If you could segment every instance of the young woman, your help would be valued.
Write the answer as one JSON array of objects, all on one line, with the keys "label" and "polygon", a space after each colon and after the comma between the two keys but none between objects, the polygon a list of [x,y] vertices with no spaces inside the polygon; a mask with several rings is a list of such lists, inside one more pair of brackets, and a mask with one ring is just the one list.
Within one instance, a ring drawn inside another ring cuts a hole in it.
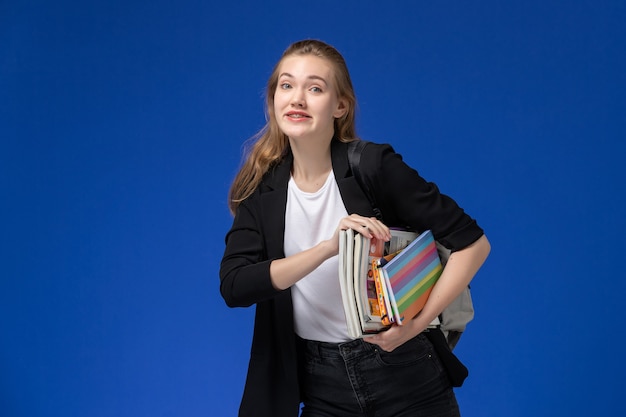
[{"label": "young woman", "polygon": [[[290,45],[277,64],[268,82],[266,102],[267,124],[257,138],[232,185],[229,196],[234,222],[226,237],[226,246],[220,269],[221,293],[229,307],[257,306],[248,374],[239,416],[297,417],[302,402],[302,416],[458,416],[459,412],[450,381],[423,330],[467,286],[491,250],[481,228],[452,199],[440,193],[435,185],[424,180],[388,145],[372,144],[364,149],[359,169],[369,178],[383,214],[384,223],[374,218],[371,205],[350,171],[347,156],[347,143],[358,139],[355,132],[355,96],[346,63],[337,50],[321,41],[305,40]],[[351,228],[368,238],[390,239],[389,227],[401,225],[420,231],[431,229],[436,239],[454,251],[423,310],[414,319],[369,338],[352,340],[348,335],[338,280],[338,231]]]}]

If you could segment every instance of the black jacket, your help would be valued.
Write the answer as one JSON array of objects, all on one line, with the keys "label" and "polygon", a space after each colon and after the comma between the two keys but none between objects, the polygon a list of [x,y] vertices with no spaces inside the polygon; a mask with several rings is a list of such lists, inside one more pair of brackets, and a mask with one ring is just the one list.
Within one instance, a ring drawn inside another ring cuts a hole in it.
[{"label": "black jacket", "polygon": [[[246,307],[256,303],[255,324],[247,379],[239,415],[261,417],[293,417],[298,415],[300,402],[292,305],[290,289],[278,291],[271,284],[269,266],[272,260],[284,257],[283,246],[287,189],[293,158],[290,152],[282,162],[269,171],[255,192],[238,207],[232,227],[226,237],[226,247],[220,268],[221,294],[230,307]],[[440,193],[437,187],[421,178],[418,173],[403,162],[401,157],[388,145],[372,144],[362,152],[360,167],[362,175],[374,193],[385,223],[389,226],[400,226],[419,231],[430,229],[437,240],[453,250],[462,249],[477,240],[484,232],[451,198]],[[347,212],[374,217],[371,205],[349,170],[346,144],[333,139],[331,146],[333,171]]]}]

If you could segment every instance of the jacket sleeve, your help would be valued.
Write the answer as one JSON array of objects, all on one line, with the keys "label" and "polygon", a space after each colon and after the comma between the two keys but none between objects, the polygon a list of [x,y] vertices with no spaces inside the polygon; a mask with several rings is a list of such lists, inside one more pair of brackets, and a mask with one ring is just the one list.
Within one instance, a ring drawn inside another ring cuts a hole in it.
[{"label": "jacket sleeve", "polygon": [[361,160],[361,166],[365,179],[368,183],[383,214],[384,220],[389,226],[407,227],[420,232],[429,229],[433,232],[434,237],[445,246],[453,251],[460,250],[471,244],[483,235],[483,231],[473,219],[450,197],[440,192],[437,186],[421,177],[417,171],[406,164],[400,154],[396,153],[390,145],[375,144],[364,148]]},{"label": "jacket sleeve", "polygon": [[269,269],[271,261],[267,256],[259,218],[255,194],[239,205],[232,225],[225,239],[226,246],[220,267],[220,293],[229,307],[246,307],[256,303],[273,297],[282,291],[274,288],[271,282]]}]

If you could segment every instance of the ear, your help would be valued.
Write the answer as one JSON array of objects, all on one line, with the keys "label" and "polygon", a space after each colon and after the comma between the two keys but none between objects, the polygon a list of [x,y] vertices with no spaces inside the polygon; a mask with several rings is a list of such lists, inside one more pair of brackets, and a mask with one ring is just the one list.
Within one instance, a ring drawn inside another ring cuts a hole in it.
[{"label": "ear", "polygon": [[333,114],[334,118],[340,118],[346,114],[348,110],[347,100],[340,98],[338,102],[338,104],[337,108]]}]

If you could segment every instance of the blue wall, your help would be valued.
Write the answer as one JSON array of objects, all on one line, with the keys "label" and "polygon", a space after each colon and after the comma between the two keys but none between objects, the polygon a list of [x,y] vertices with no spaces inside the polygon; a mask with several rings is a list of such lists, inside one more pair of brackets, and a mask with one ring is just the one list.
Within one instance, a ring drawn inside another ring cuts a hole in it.
[{"label": "blue wall", "polygon": [[242,142],[263,126],[263,87],[273,65],[289,42],[308,37],[325,39],[343,52],[350,68],[360,104],[358,127],[362,138],[391,143],[425,177],[436,182],[480,222],[493,244],[492,255],[472,284],[477,314],[457,350],[472,372],[465,386],[457,391],[465,416],[625,415],[622,376],[626,371],[620,336],[623,321],[625,204],[626,72],[626,5],[620,1],[418,1],[370,2],[361,0],[298,2],[117,1],[55,2],[9,0],[0,4],[0,181],[2,228],[0,235],[0,414],[9,417],[235,416],[245,377],[254,309],[227,309],[218,293],[218,264],[231,218],[226,208],[226,191],[239,163]]}]

